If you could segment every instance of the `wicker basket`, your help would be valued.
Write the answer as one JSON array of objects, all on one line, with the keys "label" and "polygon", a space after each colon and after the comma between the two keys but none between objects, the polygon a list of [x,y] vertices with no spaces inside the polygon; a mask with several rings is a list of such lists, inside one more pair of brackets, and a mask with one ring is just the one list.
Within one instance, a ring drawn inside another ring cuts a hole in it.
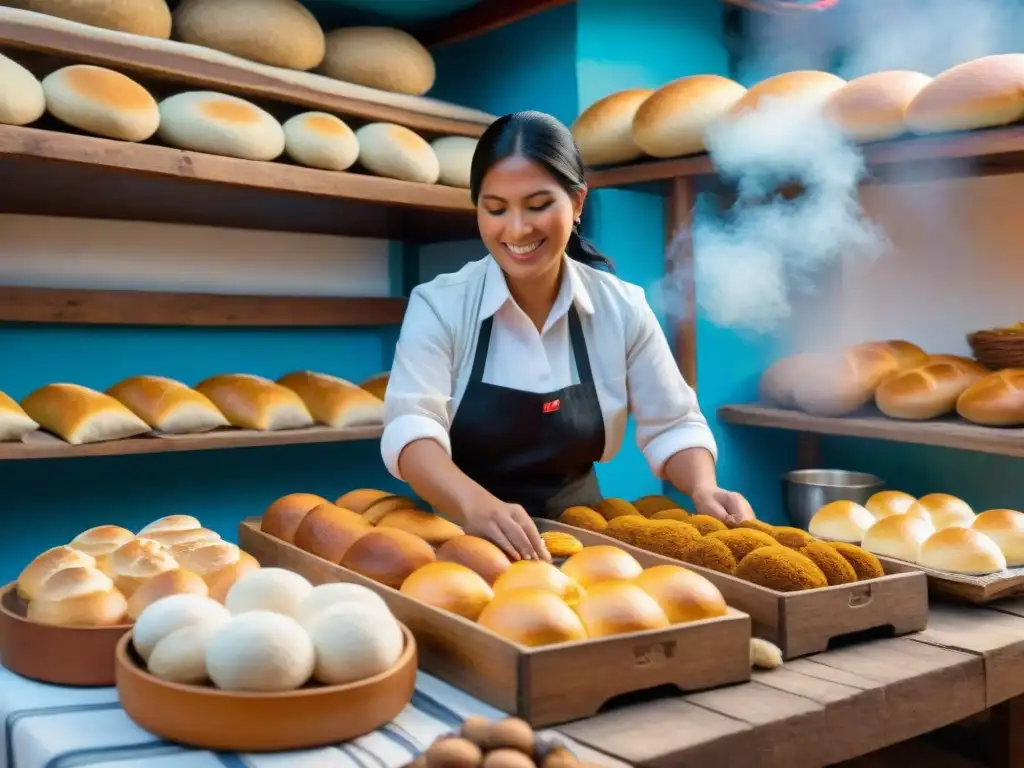
[{"label": "wicker basket", "polygon": [[994,370],[1024,367],[1024,323],[1018,323],[1012,326],[1001,328],[977,331],[968,335],[967,339],[976,359],[984,365]]}]

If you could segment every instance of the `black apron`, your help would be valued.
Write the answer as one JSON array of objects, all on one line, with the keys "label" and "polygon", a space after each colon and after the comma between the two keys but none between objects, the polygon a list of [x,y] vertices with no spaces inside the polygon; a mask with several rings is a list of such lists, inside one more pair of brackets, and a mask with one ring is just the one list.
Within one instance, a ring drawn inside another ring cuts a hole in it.
[{"label": "black apron", "polygon": [[521,505],[531,516],[552,519],[572,505],[592,506],[602,499],[593,464],[601,459],[605,446],[604,424],[579,315],[574,304],[568,313],[571,347],[580,383],[549,393],[533,393],[482,382],[493,323],[493,315],[482,322],[470,378],[449,431],[453,462],[467,475],[500,500]]}]

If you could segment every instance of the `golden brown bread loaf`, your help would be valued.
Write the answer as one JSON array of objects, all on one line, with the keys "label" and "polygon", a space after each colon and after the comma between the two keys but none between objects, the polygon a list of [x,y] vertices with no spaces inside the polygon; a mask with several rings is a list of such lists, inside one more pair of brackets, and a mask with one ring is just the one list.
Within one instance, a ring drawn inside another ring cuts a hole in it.
[{"label": "golden brown bread loaf", "polygon": [[989,374],[966,389],[957,400],[956,407],[957,413],[966,420],[983,426],[998,427],[1010,427],[1024,424],[1024,368],[1007,369]]},{"label": "golden brown bread loaf", "polygon": [[571,131],[585,164],[596,166],[623,163],[643,157],[643,152],[634,141],[632,131],[634,117],[642,104],[654,91],[650,89],[629,89],[610,94],[600,99],[584,110],[571,125]]},{"label": "golden brown bread loaf", "polygon": [[136,142],[145,141],[154,135],[160,123],[159,107],[153,96],[141,85],[125,75],[110,69],[87,65],[72,65],[55,71],[45,77],[42,82],[48,112],[63,123],[95,135],[118,140]]},{"label": "golden brown bread loaf", "polygon": [[43,428],[73,445],[121,439],[144,434],[151,431],[148,425],[121,403],[106,394],[75,384],[56,383],[43,386],[26,396],[21,404],[26,413]]},{"label": "golden brown bread loaf", "polygon": [[170,38],[172,23],[171,13],[165,0],[11,0],[4,4],[100,28],[166,40]]},{"label": "golden brown bread loaf", "polygon": [[330,375],[306,371],[296,371],[279,378],[277,383],[297,393],[309,410],[316,422],[334,428],[341,428],[379,425],[383,422],[383,401],[353,383]]},{"label": "golden brown bread loaf", "polygon": [[874,141],[898,137],[906,132],[905,115],[908,106],[915,97],[932,79],[928,76],[914,71],[890,70],[870,74],[851,80],[830,96],[824,106],[824,114],[843,130],[845,134],[858,141]]},{"label": "golden brown bread loaf", "polygon": [[525,646],[534,647],[586,639],[587,634],[579,615],[554,592],[541,588],[519,588],[497,593],[479,617],[478,624],[500,636]]},{"label": "golden brown bread loaf", "polygon": [[79,534],[70,542],[70,546],[79,551],[87,553],[96,560],[96,567],[111,576],[108,563],[111,554],[125,544],[134,539],[135,535],[130,530],[114,525],[104,525],[91,528]]},{"label": "golden brown bread loaf", "polygon": [[376,528],[363,535],[349,547],[341,561],[342,566],[373,580],[396,589],[417,569],[429,563],[435,562],[435,552],[423,539],[404,531],[392,528]]},{"label": "golden brown bread loaf", "polygon": [[233,426],[252,430],[269,431],[308,427],[313,424],[313,417],[297,393],[266,378],[245,374],[224,374],[211,377],[199,383],[196,389],[211,400]]},{"label": "golden brown bread loaf", "polygon": [[406,497],[372,489],[357,489],[342,495],[335,503],[338,506],[360,514],[370,525],[376,525],[385,517],[394,511],[404,509],[418,509],[416,502]]},{"label": "golden brown bread loaf", "polygon": [[491,586],[509,567],[511,563],[503,551],[493,543],[485,539],[467,535],[460,535],[441,545],[436,552],[436,560],[444,562],[453,562],[467,567],[480,575]]},{"label": "golden brown bread loaf", "polygon": [[938,75],[920,91],[907,108],[906,121],[908,127],[918,133],[937,133],[950,131],[971,130],[1010,124],[1024,118],[1024,54],[1013,53],[981,57],[952,67]]},{"label": "golden brown bread loaf", "polygon": [[654,598],[672,623],[680,623],[724,616],[728,611],[728,607],[723,596],[717,587],[702,575],[681,566],[669,565],[657,565],[646,569],[631,581]]},{"label": "golden brown bread loaf", "polygon": [[163,376],[141,375],[127,378],[109,388],[106,393],[122,403],[154,429],[167,434],[186,434],[207,432],[216,428],[229,426],[228,420],[206,396],[178,381]]},{"label": "golden brown bread loaf", "polygon": [[341,562],[348,549],[361,537],[372,530],[372,526],[361,517],[355,513],[332,504],[327,503],[316,506],[308,512],[296,530],[293,543],[301,549],[336,564]]},{"label": "golden brown bread loaf", "polygon": [[177,531],[186,531],[201,528],[201,523],[196,517],[189,515],[177,514],[162,517],[155,520],[145,526],[138,531],[138,536],[145,537],[149,534]]},{"label": "golden brown bread loaf", "polygon": [[420,96],[428,92],[433,86],[436,76],[435,62],[430,52],[409,33],[396,28],[363,26],[339,28],[329,33],[326,38],[326,49],[322,70],[327,77],[385,91]]},{"label": "golden brown bread loaf", "polygon": [[893,374],[880,384],[875,394],[876,405],[889,418],[913,420],[924,420],[946,415],[954,411],[959,397],[970,386],[985,376],[980,366],[947,360],[928,362],[920,366]]},{"label": "golden brown bread loaf", "polygon": [[725,116],[747,91],[742,85],[720,75],[695,75],[678,79],[659,88],[641,103],[632,120],[632,137],[635,144],[643,153],[656,158],[668,158],[698,153],[706,151],[704,136],[709,127]]},{"label": "golden brown bread loaf", "polygon": [[64,568],[80,567],[95,568],[96,562],[92,556],[67,545],[63,545],[48,549],[32,560],[21,572],[17,581],[17,592],[20,597],[26,600],[34,600],[41,586],[51,575]]},{"label": "golden brown bread loaf", "polygon": [[110,554],[107,563],[108,571],[115,585],[126,598],[130,598],[139,587],[148,580],[162,573],[178,568],[179,564],[166,546],[148,539],[138,538],[126,543]]},{"label": "golden brown bread loaf", "polygon": [[237,545],[221,541],[187,551],[180,556],[180,567],[201,577],[207,586],[209,597],[223,604],[228,592],[235,583],[247,574],[260,569],[260,564],[248,553],[240,549]]},{"label": "golden brown bread loaf", "polygon": [[146,581],[135,591],[127,603],[127,616],[134,621],[151,604],[165,597],[177,594],[193,594],[201,596],[208,596],[209,592],[208,588],[201,576],[186,570],[179,568],[174,570],[164,572]]},{"label": "golden brown bread loaf", "polygon": [[400,591],[407,596],[439,609],[459,615],[471,621],[476,621],[480,614],[493,597],[493,592],[489,584],[478,574],[465,566],[450,562],[431,562],[417,569],[402,582]]},{"label": "golden brown bread loaf", "polygon": [[317,495],[304,493],[293,493],[282,497],[274,501],[263,514],[261,521],[261,531],[289,543],[294,543],[294,538],[298,528],[308,513],[314,508],[322,504],[328,504],[327,500]]},{"label": "golden brown bread loaf", "polygon": [[359,384],[360,387],[382,400],[384,400],[389,378],[390,372],[383,372],[370,377]]},{"label": "golden brown bread loaf", "polygon": [[391,528],[405,531],[419,537],[431,545],[436,547],[464,534],[462,528],[438,515],[418,509],[399,509],[389,513],[379,520],[376,524],[378,528]]},{"label": "golden brown bread loaf", "polygon": [[865,342],[849,348],[856,354],[865,353],[869,355],[879,354],[892,357],[898,370],[904,370],[918,365],[926,361],[928,357],[927,353],[918,346],[905,340],[894,339],[890,340]]},{"label": "golden brown bread loaf", "polygon": [[0,391],[0,442],[9,441],[19,441],[28,434],[37,430],[39,426],[24,410],[17,402],[4,393]]},{"label": "golden brown bread loaf", "polygon": [[1007,567],[1005,556],[995,542],[987,536],[970,528],[953,526],[933,534],[921,545],[918,564],[927,568],[968,575],[983,575],[1001,571]]},{"label": "golden brown bread loaf", "polygon": [[126,622],[127,602],[110,577],[95,568],[78,566],[63,569],[55,573],[40,586],[35,598],[28,604],[27,615],[28,620],[45,624],[63,626],[115,626]]},{"label": "golden brown bread loaf", "polygon": [[775,102],[783,101],[810,108],[821,107],[831,95],[845,85],[845,80],[831,73],[812,70],[798,70],[777,75],[763,80],[751,87],[730,109],[729,114],[735,116],[758,109],[764,99]]},{"label": "golden brown bread loaf", "polygon": [[154,541],[172,549],[186,545],[194,545],[189,548],[219,541],[221,537],[217,532],[202,527],[184,530],[176,530],[154,531],[139,535],[139,538],[144,538]]},{"label": "golden brown bread loaf", "polygon": [[654,598],[638,586],[627,581],[606,581],[593,585],[581,598],[576,608],[589,638],[666,628],[670,624],[668,617]]}]

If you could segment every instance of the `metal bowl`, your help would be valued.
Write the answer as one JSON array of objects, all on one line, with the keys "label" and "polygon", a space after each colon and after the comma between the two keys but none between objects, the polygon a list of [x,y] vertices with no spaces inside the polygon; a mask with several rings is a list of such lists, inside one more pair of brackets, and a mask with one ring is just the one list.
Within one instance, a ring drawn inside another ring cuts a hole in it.
[{"label": "metal bowl", "polygon": [[794,471],[784,474],[781,481],[783,508],[792,524],[806,530],[815,512],[826,504],[839,500],[849,500],[863,505],[871,496],[882,488],[884,482],[876,476],[866,473],[841,470],[807,469]]}]

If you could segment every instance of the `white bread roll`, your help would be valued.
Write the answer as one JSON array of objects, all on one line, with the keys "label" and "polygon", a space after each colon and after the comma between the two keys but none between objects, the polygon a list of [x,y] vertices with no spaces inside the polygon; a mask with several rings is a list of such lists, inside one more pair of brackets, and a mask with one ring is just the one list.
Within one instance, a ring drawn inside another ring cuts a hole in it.
[{"label": "white bread roll", "polygon": [[217,688],[230,691],[281,692],[294,690],[305,684],[311,677],[315,664],[315,652],[312,640],[306,630],[290,617],[268,611],[251,611],[231,618],[213,633],[206,644],[206,662],[209,678]]},{"label": "white bread roll", "polygon": [[282,568],[271,567],[255,570],[236,580],[226,594],[224,605],[233,616],[247,612],[264,610],[286,615],[297,619],[301,605],[312,591],[313,585],[301,575]]},{"label": "white bread roll", "polygon": [[907,108],[906,121],[908,128],[920,134],[976,129],[1005,125],[1016,122],[1024,117],[1024,54],[1014,53],[983,57],[954,66],[938,75],[920,91]]},{"label": "white bread roll", "polygon": [[181,554],[181,567],[201,577],[207,585],[210,598],[223,604],[231,588],[237,581],[246,575],[260,569],[260,564],[250,555],[235,545],[228,542],[217,542]]},{"label": "white bread roll", "polygon": [[148,580],[165,572],[177,569],[179,564],[167,547],[152,540],[137,538],[126,543],[110,554],[107,563],[107,570],[117,587],[125,597],[130,599],[138,588]]},{"label": "white bread roll", "polygon": [[48,112],[66,124],[93,134],[112,139],[135,142],[145,141],[155,135],[160,123],[160,112],[157,102],[147,90],[130,78],[113,70],[87,65],[72,65],[55,71],[42,80]]},{"label": "white bread roll", "polygon": [[121,439],[145,434],[151,431],[148,425],[126,407],[112,397],[80,385],[64,383],[56,383],[43,386],[26,396],[21,404],[26,413],[43,428],[74,445]]},{"label": "white bread roll", "polygon": [[875,516],[864,507],[854,502],[846,500],[839,500],[825,505],[818,510],[811,519],[808,530],[811,535],[820,539],[858,544],[862,541],[866,532],[876,521]]},{"label": "white bread roll", "polygon": [[0,124],[23,126],[35,122],[45,113],[46,101],[42,85],[30,71],[6,56],[0,54]]},{"label": "white bread roll", "polygon": [[167,40],[171,35],[171,13],[165,0],[18,0],[6,4],[92,26],[126,33]]},{"label": "white bread roll", "polygon": [[[938,531],[954,526],[971,527],[974,521],[975,514],[971,507],[963,500],[951,495],[942,493],[932,493],[921,497],[915,503],[915,507],[923,511],[931,521],[934,528]],[[918,510],[912,507],[907,513],[915,514]]]},{"label": "white bread roll", "polygon": [[812,365],[808,359],[801,362],[792,382],[792,398],[798,410],[817,416],[836,417],[852,413],[870,402],[879,384],[888,376],[898,370],[898,364],[895,358],[885,350],[870,348],[855,349],[851,348],[840,354],[818,356]]},{"label": "white bread roll", "polygon": [[948,360],[930,361],[919,367],[895,373],[880,384],[875,393],[876,406],[889,418],[912,420],[925,420],[946,415],[955,411],[957,400],[963,392],[986,375],[987,371],[981,364],[961,363]]},{"label": "white bread roll", "polygon": [[158,136],[161,141],[175,148],[249,160],[268,161],[278,158],[285,149],[285,134],[279,122],[263,109],[235,96],[203,91],[181,93],[167,98],[159,106],[161,118]]},{"label": "white bread roll", "polygon": [[330,375],[306,371],[296,371],[279,378],[277,383],[297,393],[307,407],[317,423],[336,428],[378,425],[383,422],[383,402],[351,382]]},{"label": "white bread roll", "polygon": [[285,136],[285,151],[289,158],[298,164],[324,170],[345,171],[355,163],[359,155],[359,144],[355,134],[349,126],[334,115],[322,112],[309,112],[296,115],[284,123],[283,128]]},{"label": "white bread roll", "polygon": [[673,81],[655,91],[637,110],[632,123],[632,137],[637,147],[651,157],[667,158],[705,152],[704,134],[709,127],[725,116],[746,93],[746,88],[730,79],[716,75],[695,75]]},{"label": "white bread roll", "polygon": [[175,631],[189,626],[201,625],[221,626],[230,619],[230,615],[221,604],[210,598],[188,593],[180,593],[158,600],[141,612],[132,630],[132,644],[141,657],[147,661],[158,643]]},{"label": "white bread roll", "polygon": [[956,402],[956,411],[962,418],[979,425],[993,427],[1010,427],[1024,424],[1024,368],[1011,368],[992,373],[973,384],[962,393]]},{"label": "white bread roll", "polygon": [[479,141],[475,138],[459,136],[446,136],[434,140],[430,145],[439,161],[439,183],[449,186],[470,189],[472,159]]},{"label": "white bread roll", "polygon": [[985,535],[970,528],[958,527],[950,527],[932,534],[921,546],[918,562],[921,566],[938,570],[967,575],[983,575],[1001,571],[1007,567],[1007,561],[1001,550],[994,541]]},{"label": "white bread roll", "polygon": [[113,626],[126,623],[127,601],[109,577],[96,568],[86,567],[70,567],[56,572],[42,584],[35,598],[28,604],[27,615],[28,620],[44,624],[62,626]]},{"label": "white bread roll", "polygon": [[196,389],[209,398],[235,427],[264,431],[270,431],[308,427],[314,424],[314,419],[298,394],[288,388],[262,377],[246,374],[223,374],[208,378],[197,385]]},{"label": "white bread roll", "polygon": [[841,128],[845,134],[856,140],[865,142],[895,138],[906,132],[905,116],[907,108],[916,95],[932,80],[929,76],[913,71],[896,70],[871,73],[850,81],[832,94],[824,104],[824,114]]},{"label": "white bread roll", "polygon": [[201,433],[229,425],[228,420],[207,397],[178,381],[160,376],[142,375],[127,378],[109,388],[107,394],[119,401],[156,430],[168,434],[182,434]]},{"label": "white bread roll", "polygon": [[1024,565],[1024,513],[1016,510],[1004,509],[991,509],[978,514],[971,525],[972,529],[984,534],[994,541],[1001,549],[1006,559],[1008,567],[1019,567]]},{"label": "white bread roll", "polygon": [[304,71],[312,69],[322,62],[325,50],[324,33],[315,17],[296,0],[182,0],[174,13],[174,35],[181,41],[232,54],[251,61],[284,68]]},{"label": "white bread roll", "polygon": [[644,101],[655,92],[651,89],[628,89],[611,94],[597,101],[584,110],[571,125],[571,132],[585,164],[591,166],[609,165],[623,163],[642,158],[643,152],[633,140],[632,129],[634,118]]},{"label": "white bread roll", "polygon": [[355,131],[360,147],[359,163],[372,174],[406,181],[433,184],[438,181],[440,174],[440,163],[429,143],[409,128],[390,123],[370,123]]},{"label": "white bread roll", "polygon": [[327,35],[322,71],[330,78],[390,92],[421,96],[433,87],[436,76],[435,62],[430,52],[411,35],[396,28],[363,26],[338,29]]},{"label": "white bread roll", "polygon": [[787,102],[799,107],[817,109],[822,108],[827,100],[847,82],[843,79],[831,73],[813,70],[800,70],[780,74],[763,80],[752,87],[730,108],[730,115],[737,116],[750,111],[757,110],[766,99],[770,102]]},{"label": "white bread roll", "polygon": [[23,569],[17,580],[17,594],[25,600],[34,600],[43,583],[52,575],[58,571],[66,568],[79,567],[95,568],[97,562],[91,555],[66,545],[62,545],[47,550],[36,557]]},{"label": "white bread roll", "polygon": [[907,514],[916,503],[916,497],[901,491],[893,490],[883,490],[875,493],[868,499],[864,506],[877,519],[897,514]]},{"label": "white bread roll", "polygon": [[873,554],[902,560],[917,564],[922,543],[936,531],[930,521],[910,514],[897,514],[885,517],[874,523],[865,533],[861,546]]},{"label": "white bread roll", "polygon": [[132,532],[120,526],[112,525],[103,525],[88,529],[79,534],[70,542],[70,546],[79,551],[87,553],[96,560],[95,567],[110,575],[109,562],[110,555],[122,546],[136,537]]},{"label": "white bread roll", "polygon": [[201,523],[196,517],[189,515],[178,514],[161,517],[155,520],[140,529],[138,533],[138,537],[147,537],[147,534],[151,534],[168,532],[189,531],[202,528]]},{"label": "white bread roll", "polygon": [[151,531],[144,534],[139,534],[139,538],[145,538],[163,545],[172,550],[172,556],[175,548],[181,548],[182,551],[222,540],[220,535],[214,531],[201,527],[187,530],[179,530]]},{"label": "white bread roll", "polygon": [[0,391],[0,442],[9,441],[19,441],[26,435],[38,429],[39,425],[25,413],[24,409],[15,401],[4,393]]}]

